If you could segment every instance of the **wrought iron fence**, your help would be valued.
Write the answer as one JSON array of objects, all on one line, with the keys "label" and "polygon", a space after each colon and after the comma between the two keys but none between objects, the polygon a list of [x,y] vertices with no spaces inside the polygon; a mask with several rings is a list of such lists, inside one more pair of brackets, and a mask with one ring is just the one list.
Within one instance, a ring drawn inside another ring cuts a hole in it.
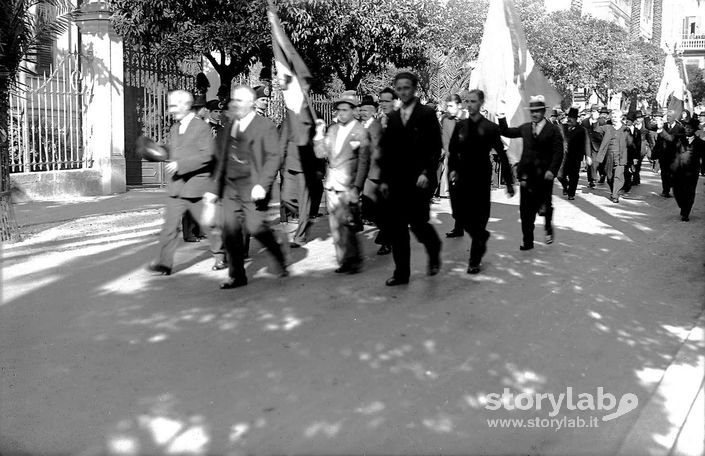
[{"label": "wrought iron fence", "polygon": [[10,173],[22,173],[44,171],[78,169],[92,166],[92,161],[85,153],[83,117],[86,108],[83,102],[85,92],[83,87],[79,54],[75,52],[66,55],[48,75],[25,77],[11,93],[9,109]]}]

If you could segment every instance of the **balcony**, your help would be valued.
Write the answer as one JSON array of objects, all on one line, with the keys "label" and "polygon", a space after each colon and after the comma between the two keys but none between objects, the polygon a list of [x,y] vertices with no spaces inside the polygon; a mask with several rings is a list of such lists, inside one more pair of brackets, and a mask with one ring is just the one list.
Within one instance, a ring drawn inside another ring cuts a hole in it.
[{"label": "balcony", "polygon": [[681,51],[700,50],[705,50],[705,34],[683,34],[681,38],[677,48]]}]

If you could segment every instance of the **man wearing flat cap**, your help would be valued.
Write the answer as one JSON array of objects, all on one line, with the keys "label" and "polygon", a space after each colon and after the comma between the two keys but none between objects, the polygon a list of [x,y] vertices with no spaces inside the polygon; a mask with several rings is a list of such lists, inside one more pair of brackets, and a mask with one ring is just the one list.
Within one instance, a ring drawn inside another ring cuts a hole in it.
[{"label": "man wearing flat cap", "polygon": [[553,244],[552,210],[552,196],[553,182],[564,157],[563,137],[558,127],[548,121],[545,117],[546,110],[545,99],[542,95],[530,97],[529,106],[531,121],[514,128],[509,127],[503,112],[498,113],[500,134],[509,138],[523,138],[523,151],[517,167],[517,172],[520,185],[520,214],[523,237],[523,241],[520,250],[529,250],[534,248],[534,229],[535,219],[537,214],[545,216],[545,244]]},{"label": "man wearing flat cap", "polygon": [[352,274],[360,271],[362,264],[362,255],[357,235],[362,229],[360,214],[360,197],[369,168],[370,155],[368,133],[360,122],[354,119],[354,112],[359,104],[355,94],[345,93],[333,102],[337,112],[338,121],[325,133],[325,124],[322,120],[317,122],[314,140],[314,151],[317,158],[327,160],[327,173],[324,184],[326,192],[330,226],[339,267],[334,272]]}]

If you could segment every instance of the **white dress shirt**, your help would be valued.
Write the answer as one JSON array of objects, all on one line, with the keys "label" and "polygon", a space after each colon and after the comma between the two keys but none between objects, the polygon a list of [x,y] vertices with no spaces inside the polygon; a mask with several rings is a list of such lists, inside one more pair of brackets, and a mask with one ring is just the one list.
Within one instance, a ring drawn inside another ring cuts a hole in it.
[{"label": "white dress shirt", "polygon": [[192,119],[195,117],[195,113],[191,112],[190,113],[186,115],[183,119],[180,120],[179,129],[179,135],[183,135],[187,129]]},{"label": "white dress shirt", "polygon": [[353,128],[355,123],[352,119],[351,121],[344,125],[338,124],[333,152],[333,156],[337,156],[341,151],[346,139]]}]

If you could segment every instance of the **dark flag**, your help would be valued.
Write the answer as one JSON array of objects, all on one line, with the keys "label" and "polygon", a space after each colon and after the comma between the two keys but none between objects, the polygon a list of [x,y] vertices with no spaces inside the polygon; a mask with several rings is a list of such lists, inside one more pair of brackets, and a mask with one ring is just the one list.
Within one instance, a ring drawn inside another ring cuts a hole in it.
[{"label": "dark flag", "polygon": [[311,108],[308,94],[311,75],[306,65],[288,38],[282,27],[274,6],[270,0],[269,5],[268,16],[272,32],[272,44],[277,76],[287,110],[287,115],[295,128],[298,146],[310,145],[316,118],[315,114]]}]

